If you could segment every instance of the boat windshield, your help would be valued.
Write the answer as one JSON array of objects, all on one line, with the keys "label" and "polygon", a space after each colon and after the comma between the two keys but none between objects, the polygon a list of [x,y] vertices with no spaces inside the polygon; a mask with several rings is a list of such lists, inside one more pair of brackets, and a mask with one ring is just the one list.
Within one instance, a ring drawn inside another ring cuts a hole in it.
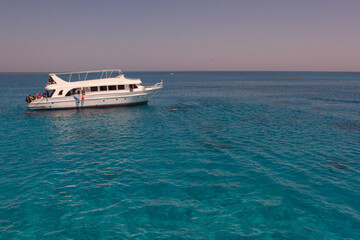
[{"label": "boat windshield", "polygon": [[55,91],[56,90],[45,90],[47,91],[47,95],[49,98],[52,97]]}]

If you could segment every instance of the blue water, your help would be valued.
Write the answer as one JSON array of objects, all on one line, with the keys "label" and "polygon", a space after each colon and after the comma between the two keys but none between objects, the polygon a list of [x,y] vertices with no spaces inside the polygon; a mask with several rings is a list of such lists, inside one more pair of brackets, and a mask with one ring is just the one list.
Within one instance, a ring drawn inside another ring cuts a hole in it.
[{"label": "blue water", "polygon": [[[164,79],[164,87],[147,105],[135,107],[57,111],[27,112],[24,99],[27,94],[41,92],[47,79],[47,74],[0,74],[0,187],[0,239],[360,239],[360,73],[270,72],[175,72],[174,76],[167,72],[130,72],[127,77],[140,77],[147,86]],[[178,111],[167,111],[175,107]]]}]

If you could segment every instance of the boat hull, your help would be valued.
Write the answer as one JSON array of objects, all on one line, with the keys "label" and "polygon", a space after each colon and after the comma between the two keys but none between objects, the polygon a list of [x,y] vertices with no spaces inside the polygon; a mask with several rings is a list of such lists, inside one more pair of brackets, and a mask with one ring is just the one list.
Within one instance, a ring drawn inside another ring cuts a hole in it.
[{"label": "boat hull", "polygon": [[34,101],[27,105],[27,109],[38,110],[52,110],[69,109],[92,108],[104,108],[113,107],[130,106],[147,104],[150,99],[160,88],[142,91],[123,93],[119,93],[99,95],[85,95],[83,99],[77,99],[73,96],[64,97],[58,98],[46,98],[38,99]]}]

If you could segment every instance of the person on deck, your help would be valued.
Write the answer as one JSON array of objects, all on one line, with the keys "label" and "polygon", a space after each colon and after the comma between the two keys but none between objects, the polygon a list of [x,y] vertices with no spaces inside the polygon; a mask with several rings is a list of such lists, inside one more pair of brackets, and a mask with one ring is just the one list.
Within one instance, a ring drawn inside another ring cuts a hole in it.
[{"label": "person on deck", "polygon": [[73,95],[75,99],[80,100],[80,91],[77,91],[77,93],[74,89],[74,95]]},{"label": "person on deck", "polygon": [[27,99],[25,99],[28,104],[31,102],[31,95],[30,95],[25,98]]}]

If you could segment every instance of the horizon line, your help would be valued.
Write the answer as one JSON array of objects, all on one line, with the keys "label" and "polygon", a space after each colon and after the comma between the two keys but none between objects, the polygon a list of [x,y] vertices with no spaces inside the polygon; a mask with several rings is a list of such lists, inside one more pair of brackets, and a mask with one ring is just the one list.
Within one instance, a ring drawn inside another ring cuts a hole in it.
[{"label": "horizon line", "polygon": [[[354,71],[334,70],[312,70],[314,71],[308,70],[178,70],[174,71],[164,70],[140,70],[138,71],[134,70],[131,70],[127,71],[121,71],[124,72],[167,72],[171,73],[180,72],[326,72],[347,73],[360,73],[360,69],[359,71]],[[19,71],[0,71],[0,74],[24,74],[31,73],[29,74],[42,73],[46,74],[55,72],[58,73],[68,73],[72,71]],[[83,72],[87,72],[86,70]],[[93,70],[89,70],[87,71],[91,71]],[[106,70],[108,69],[103,69]]]}]

